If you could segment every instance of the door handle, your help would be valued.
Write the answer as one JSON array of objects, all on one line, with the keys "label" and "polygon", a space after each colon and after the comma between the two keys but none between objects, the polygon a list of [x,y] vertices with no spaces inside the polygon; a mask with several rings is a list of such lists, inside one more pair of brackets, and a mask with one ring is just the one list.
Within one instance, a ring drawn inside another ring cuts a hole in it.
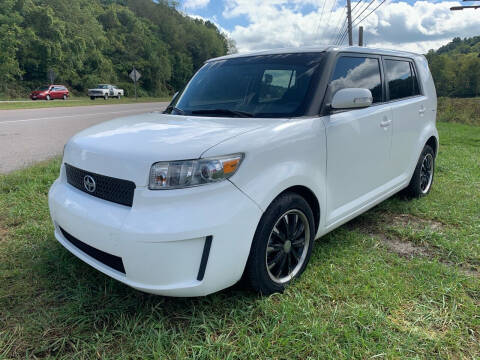
[{"label": "door handle", "polygon": [[426,111],[425,107],[422,106],[418,111],[420,115],[423,115]]},{"label": "door handle", "polygon": [[392,121],[391,119],[385,119],[381,121],[380,126],[380,127],[385,128],[391,125]]}]

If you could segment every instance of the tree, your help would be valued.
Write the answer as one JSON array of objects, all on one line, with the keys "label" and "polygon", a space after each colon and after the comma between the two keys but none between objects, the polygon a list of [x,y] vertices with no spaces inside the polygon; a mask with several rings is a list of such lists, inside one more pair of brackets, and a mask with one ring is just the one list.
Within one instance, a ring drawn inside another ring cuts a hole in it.
[{"label": "tree", "polygon": [[40,0],[0,0],[0,89],[7,93],[7,84],[23,87],[25,94],[33,88],[46,83],[48,69],[54,69],[58,76],[56,81],[64,83],[76,92],[84,93],[87,88],[99,82],[111,82],[129,86],[128,73],[135,65],[142,73],[140,94],[165,95],[184,86],[193,73],[209,58],[225,55],[228,49],[228,40],[213,23],[194,19],[177,12],[174,1],[160,0],[58,0],[47,2]]}]

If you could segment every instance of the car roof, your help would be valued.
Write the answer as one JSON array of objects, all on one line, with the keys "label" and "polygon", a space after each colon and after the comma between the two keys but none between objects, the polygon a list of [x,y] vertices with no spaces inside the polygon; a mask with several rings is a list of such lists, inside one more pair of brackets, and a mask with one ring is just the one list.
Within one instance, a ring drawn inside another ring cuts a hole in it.
[{"label": "car roof", "polygon": [[330,46],[316,47],[308,47],[286,48],[275,49],[244,53],[228,55],[211,59],[207,61],[213,61],[222,60],[245,57],[265,55],[272,55],[292,53],[301,53],[344,52],[362,53],[393,56],[418,56],[420,55],[412,52],[387,49],[371,48],[356,46],[338,46],[328,45]]}]

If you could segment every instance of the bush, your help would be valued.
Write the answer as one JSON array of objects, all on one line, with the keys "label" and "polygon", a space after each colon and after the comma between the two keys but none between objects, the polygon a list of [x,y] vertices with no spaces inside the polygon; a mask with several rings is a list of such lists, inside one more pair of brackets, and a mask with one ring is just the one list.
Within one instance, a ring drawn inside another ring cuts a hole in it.
[{"label": "bush", "polygon": [[438,107],[437,120],[443,122],[453,122],[466,124],[480,126],[480,98],[454,98],[440,97],[438,100]]}]

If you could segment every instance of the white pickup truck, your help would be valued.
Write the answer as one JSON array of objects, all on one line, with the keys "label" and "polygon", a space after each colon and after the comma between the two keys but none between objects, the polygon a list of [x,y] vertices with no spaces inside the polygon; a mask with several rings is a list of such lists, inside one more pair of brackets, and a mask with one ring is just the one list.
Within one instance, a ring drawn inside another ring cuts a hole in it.
[{"label": "white pickup truck", "polygon": [[110,97],[115,97],[119,99],[123,96],[124,96],[124,90],[120,89],[115,86],[108,84],[99,84],[96,88],[92,89],[88,89],[88,96],[92,99],[90,100],[94,100],[98,97],[103,98],[106,100]]}]

